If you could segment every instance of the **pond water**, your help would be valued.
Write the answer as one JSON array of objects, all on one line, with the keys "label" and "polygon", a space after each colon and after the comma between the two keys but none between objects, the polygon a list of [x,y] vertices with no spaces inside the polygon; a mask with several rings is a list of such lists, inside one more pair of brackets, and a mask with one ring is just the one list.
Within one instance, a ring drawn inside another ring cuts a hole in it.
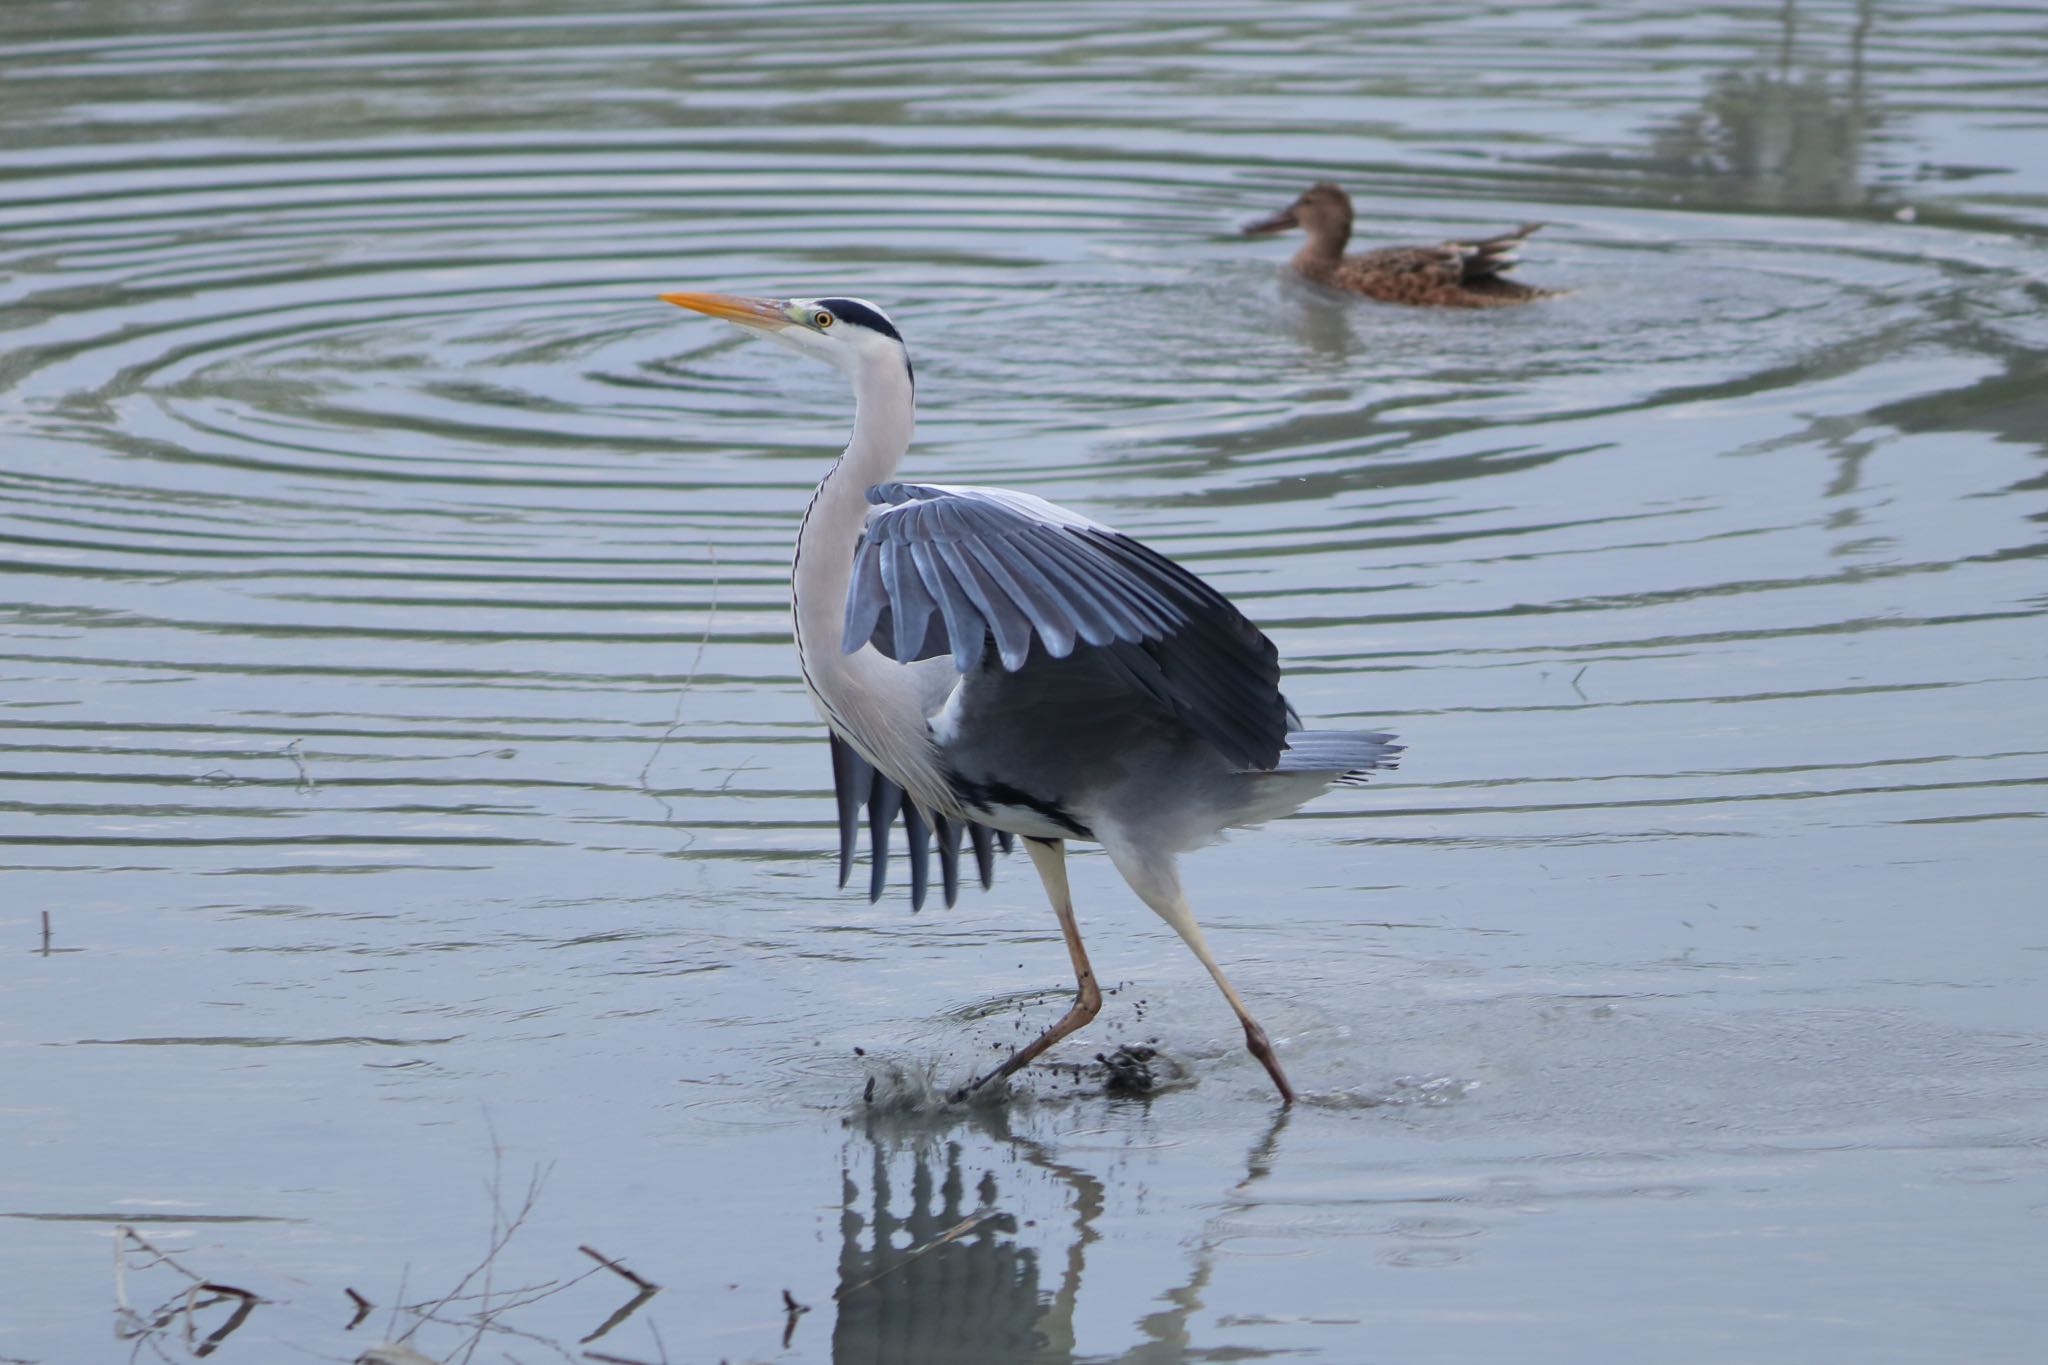
[{"label": "pond water", "polygon": [[[733,4],[630,12],[599,4],[15,1],[0,9],[0,562],[0,1358],[348,1359],[396,1335],[431,1359],[916,1362],[1247,1360],[2037,1361],[2048,1333],[2048,926],[2042,921],[2048,759],[2048,31],[2033,6],[1981,4]],[[1209,576],[1269,629],[1311,721],[1400,732],[1403,769],[1186,861],[1194,907],[1306,1098],[1284,1115],[1199,966],[1090,849],[1073,876],[1109,1008],[1002,1102],[959,1111],[931,1097],[1060,1012],[1070,980],[1057,929],[1021,853],[952,911],[835,889],[827,755],[787,638],[787,548],[851,409],[840,377],[653,298],[675,288],[870,296],[892,311],[918,363],[922,422],[908,477],[1022,487],[1140,535]],[[1320,177],[1351,187],[1366,245],[1541,223],[1521,274],[1570,295],[1523,309],[1439,314],[1330,297],[1287,278],[1288,241],[1235,235]],[[1107,1095],[1086,1065],[1100,1050],[1155,1041],[1169,1084],[1145,1099]],[[642,1302],[585,1245],[663,1286]]]}]

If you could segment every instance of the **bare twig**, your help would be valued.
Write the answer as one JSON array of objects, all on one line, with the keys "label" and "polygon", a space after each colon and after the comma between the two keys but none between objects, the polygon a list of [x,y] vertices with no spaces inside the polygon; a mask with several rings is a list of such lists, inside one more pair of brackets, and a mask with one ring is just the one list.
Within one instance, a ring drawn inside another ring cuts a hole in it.
[{"label": "bare twig", "polygon": [[291,760],[296,766],[299,780],[296,790],[302,794],[318,788],[303,757],[303,739],[295,739],[282,748],[281,754]]},{"label": "bare twig", "polygon": [[658,1360],[654,1362],[590,1351],[583,1352],[583,1359],[601,1363],[601,1365],[668,1365],[669,1358],[658,1328],[650,1319],[647,1324],[655,1342],[658,1353]]},{"label": "bare twig", "polygon": [[853,1292],[865,1288],[937,1248],[958,1239],[997,1214],[994,1209],[983,1209],[966,1217],[952,1227],[907,1252],[894,1264],[857,1283],[835,1290],[833,1297],[836,1301]]},{"label": "bare twig", "polygon": [[[181,1322],[185,1346],[194,1356],[210,1355],[228,1336],[241,1327],[257,1305],[266,1301],[250,1291],[203,1278],[142,1236],[131,1225],[117,1225],[114,1252],[117,1338],[135,1341],[138,1352],[145,1343],[162,1358],[168,1359],[156,1337],[174,1322]],[[135,1269],[145,1271],[161,1264],[184,1276],[189,1283],[146,1317],[132,1309],[126,1294],[127,1255],[137,1250],[153,1258]],[[227,1320],[201,1340],[197,1337],[195,1313],[233,1298],[239,1303]]]},{"label": "bare twig", "polygon": [[50,916],[48,910],[42,910],[41,915],[41,955],[46,957],[50,955],[51,950],[52,934]]},{"label": "bare twig", "polygon": [[484,1334],[494,1326],[496,1317],[514,1305],[509,1303],[493,1311],[490,1302],[493,1292],[492,1282],[496,1260],[531,1213],[545,1182],[548,1168],[536,1167],[530,1176],[526,1194],[516,1213],[507,1216],[502,1190],[502,1170],[503,1150],[492,1131],[493,1172],[489,1188],[492,1202],[492,1233],[486,1256],[455,1287],[422,1316],[422,1322],[432,1317],[435,1311],[456,1301],[480,1273],[483,1279],[480,1308],[474,1321],[474,1330],[461,1357],[465,1363],[471,1360]]},{"label": "bare twig", "polygon": [[585,1345],[605,1336],[632,1316],[658,1292],[657,1287],[649,1286],[636,1291],[634,1295],[611,1314],[596,1329],[579,1339],[579,1345]]},{"label": "bare twig", "polygon": [[796,1301],[790,1291],[786,1288],[781,1291],[786,1317],[785,1326],[781,1343],[783,1350],[789,1349],[797,1323],[800,1317],[811,1310],[810,1306]]},{"label": "bare twig", "polygon": [[127,1249],[124,1240],[132,1242],[136,1248],[152,1256],[156,1259],[136,1269],[147,1270],[158,1264],[167,1265],[195,1283],[204,1283],[205,1279],[180,1263],[174,1258],[147,1240],[130,1225],[122,1224],[116,1227],[117,1265],[124,1260],[123,1254]]},{"label": "bare twig", "polygon": [[195,1356],[204,1357],[214,1352],[226,1338],[243,1325],[261,1299],[249,1291],[232,1286],[210,1282],[194,1287],[194,1293],[201,1291],[213,1292],[217,1297],[208,1303],[218,1303],[229,1296],[239,1298],[238,1305],[229,1317],[196,1346],[191,1346],[191,1308],[187,1309],[187,1341]]},{"label": "bare twig", "polygon": [[767,770],[765,766],[750,765],[746,760],[752,757],[751,753],[744,758],[741,763],[728,771],[717,790],[721,793],[728,791],[734,779],[742,772],[763,771]]},{"label": "bare twig", "polygon": [[551,1167],[536,1167],[520,1200],[513,1206],[503,1185],[503,1149],[492,1130],[493,1171],[488,1186],[492,1207],[491,1233],[484,1257],[444,1295],[411,1304],[402,1297],[393,1305],[394,1330],[400,1313],[413,1319],[403,1332],[393,1332],[389,1347],[405,1347],[427,1324],[461,1331],[463,1342],[448,1359],[459,1363],[473,1360],[485,1338],[493,1334],[517,1338],[557,1354],[567,1362],[577,1358],[558,1340],[522,1329],[506,1320],[510,1314],[609,1270],[635,1286],[636,1294],[582,1341],[593,1341],[626,1320],[660,1289],[657,1285],[588,1246],[578,1248],[597,1263],[580,1273],[536,1283],[502,1286],[495,1281],[495,1263],[532,1214]]},{"label": "bare twig", "polygon": [[371,1301],[351,1287],[345,1287],[344,1291],[355,1307],[355,1314],[345,1327],[343,1331],[351,1331],[361,1324],[373,1309]]},{"label": "bare twig", "polygon": [[577,1249],[603,1266],[624,1278],[641,1290],[652,1293],[658,1291],[662,1287],[649,1281],[617,1261],[605,1256],[588,1245],[579,1245]]},{"label": "bare twig", "polygon": [[719,602],[720,578],[715,548],[707,547],[707,554],[711,567],[710,599],[705,624],[677,697],[671,721],[655,744],[640,772],[638,780],[641,790],[661,803],[668,818],[673,819],[673,811],[666,800],[654,793],[649,785],[649,775],[664,746],[682,725],[684,707],[712,633]]}]

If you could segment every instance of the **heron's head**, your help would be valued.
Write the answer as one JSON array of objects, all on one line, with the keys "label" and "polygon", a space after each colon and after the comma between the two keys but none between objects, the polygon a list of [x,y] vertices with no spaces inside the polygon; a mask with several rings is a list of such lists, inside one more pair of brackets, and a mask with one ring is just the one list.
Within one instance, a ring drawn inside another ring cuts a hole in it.
[{"label": "heron's head", "polygon": [[884,362],[910,371],[908,353],[899,331],[880,308],[865,300],[841,297],[810,299],[764,299],[712,293],[676,292],[659,296],[665,301],[716,317],[765,335],[800,352],[824,360],[852,376]]},{"label": "heron's head", "polygon": [[1351,201],[1345,191],[1331,182],[1318,182],[1302,193],[1288,208],[1268,218],[1246,225],[1242,230],[1245,235],[1270,233],[1298,227],[1315,237],[1349,233],[1353,216]]}]

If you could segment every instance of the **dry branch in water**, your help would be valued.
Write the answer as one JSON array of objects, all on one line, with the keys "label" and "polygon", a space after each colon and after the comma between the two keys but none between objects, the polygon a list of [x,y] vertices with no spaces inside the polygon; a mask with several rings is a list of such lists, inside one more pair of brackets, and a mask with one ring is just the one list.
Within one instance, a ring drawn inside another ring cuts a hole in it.
[{"label": "dry branch in water", "polygon": [[577,1249],[603,1266],[626,1279],[640,1290],[648,1293],[657,1292],[661,1287],[649,1281],[618,1262],[605,1256],[588,1245],[579,1245]]},{"label": "dry branch in water", "polygon": [[[193,1271],[139,1234],[133,1227],[122,1223],[115,1228],[114,1261],[117,1339],[134,1342],[137,1353],[146,1345],[162,1359],[168,1360],[160,1335],[174,1323],[181,1324],[185,1348],[196,1357],[208,1356],[245,1323],[257,1305],[266,1301],[251,1291],[207,1279]],[[147,1315],[137,1312],[128,1302],[126,1279],[131,1270],[140,1273],[162,1265],[185,1277],[186,1285]],[[225,1321],[200,1339],[195,1317],[201,1310],[233,1300],[237,1305]],[[152,1259],[130,1268],[127,1258],[137,1251]]]},{"label": "dry branch in water", "polygon": [[[634,1294],[577,1345],[597,1340],[629,1319],[661,1289],[660,1285],[586,1244],[576,1249],[596,1263],[584,1271],[536,1283],[500,1286],[496,1281],[499,1259],[530,1218],[546,1181],[546,1168],[535,1167],[516,1206],[508,1203],[502,1183],[503,1151],[493,1141],[492,1220],[484,1256],[443,1295],[408,1303],[401,1281],[385,1341],[366,1347],[356,1359],[359,1365],[468,1365],[488,1338],[513,1339],[573,1363],[578,1358],[568,1344],[510,1322],[509,1316],[608,1270],[634,1287]],[[167,1365],[180,1335],[185,1352],[201,1359],[211,1354],[247,1321],[257,1306],[271,1301],[252,1291],[210,1279],[122,1223],[116,1229],[113,1272],[117,1339],[133,1343],[131,1358],[147,1350]],[[130,1303],[128,1277],[162,1267],[179,1277],[179,1288],[150,1311],[139,1311]],[[428,1325],[462,1334],[452,1352],[440,1357],[423,1354],[413,1341]],[[357,1329],[375,1308],[369,1298],[351,1287],[343,1288],[354,1313],[343,1330]],[[198,1320],[203,1311],[226,1303],[234,1306],[225,1320],[208,1332]],[[647,1324],[666,1363],[658,1330]],[[586,1352],[591,1360],[625,1360]]]},{"label": "dry branch in water", "polygon": [[[531,1216],[546,1181],[547,1169],[536,1166],[516,1207],[508,1207],[502,1183],[503,1150],[493,1139],[493,1173],[489,1186],[493,1214],[490,1238],[484,1256],[446,1293],[430,1300],[397,1303],[393,1308],[395,1328],[398,1314],[414,1320],[390,1341],[372,1350],[411,1351],[414,1338],[429,1325],[463,1331],[463,1343],[446,1359],[453,1365],[468,1365],[488,1336],[511,1337],[554,1352],[564,1360],[575,1360],[569,1348],[559,1341],[525,1329],[508,1320],[509,1315],[562,1292],[607,1269],[635,1286],[635,1294],[578,1344],[596,1340],[623,1323],[659,1291],[660,1286],[584,1244],[577,1249],[597,1263],[589,1269],[564,1278],[500,1288],[495,1281],[498,1260]],[[409,1357],[394,1355],[393,1362],[409,1362]],[[368,1303],[350,1290],[350,1299]]]},{"label": "dry branch in water", "polygon": [[719,601],[720,579],[715,548],[707,547],[707,554],[711,567],[710,598],[705,625],[678,693],[671,721],[655,744],[640,772],[638,782],[642,790],[662,804],[669,818],[674,819],[667,802],[653,792],[648,781],[650,772],[667,742],[683,724],[683,709],[712,633]]},{"label": "dry branch in water", "polygon": [[299,780],[295,790],[302,794],[315,790],[317,786],[303,757],[303,739],[295,739],[282,748],[281,754],[291,760],[296,766]]},{"label": "dry branch in water", "polygon": [[931,1251],[963,1236],[995,1215],[995,1210],[985,1208],[964,1218],[959,1222],[924,1243],[912,1248],[893,1264],[857,1283],[835,1290],[833,1297],[836,1301],[846,1295],[865,1288]]}]

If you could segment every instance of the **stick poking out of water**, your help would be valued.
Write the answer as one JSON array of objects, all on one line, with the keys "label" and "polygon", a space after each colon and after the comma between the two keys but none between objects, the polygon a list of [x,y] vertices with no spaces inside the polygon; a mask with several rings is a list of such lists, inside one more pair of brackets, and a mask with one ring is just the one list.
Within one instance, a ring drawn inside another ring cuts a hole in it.
[{"label": "stick poking out of water", "polygon": [[280,752],[294,763],[297,769],[299,780],[296,790],[301,794],[318,789],[316,784],[304,759],[302,750],[303,738],[295,739],[283,747]]},{"label": "stick poking out of water", "polygon": [[588,1245],[578,1245],[578,1250],[627,1280],[643,1292],[652,1293],[657,1291],[662,1287],[649,1281],[617,1261],[604,1255]]},{"label": "stick poking out of water", "polygon": [[836,1301],[851,1293],[865,1288],[931,1251],[960,1238],[994,1216],[996,1211],[992,1209],[983,1209],[969,1216],[922,1244],[912,1248],[893,1264],[858,1283],[835,1290],[833,1297]]},{"label": "stick poking out of water", "polygon": [[683,724],[683,709],[712,633],[719,602],[720,579],[715,548],[707,547],[707,554],[711,567],[710,599],[704,627],[678,694],[671,721],[655,744],[639,774],[639,784],[642,790],[659,801],[672,819],[673,815],[666,801],[653,793],[649,785],[649,775],[665,744]]}]

